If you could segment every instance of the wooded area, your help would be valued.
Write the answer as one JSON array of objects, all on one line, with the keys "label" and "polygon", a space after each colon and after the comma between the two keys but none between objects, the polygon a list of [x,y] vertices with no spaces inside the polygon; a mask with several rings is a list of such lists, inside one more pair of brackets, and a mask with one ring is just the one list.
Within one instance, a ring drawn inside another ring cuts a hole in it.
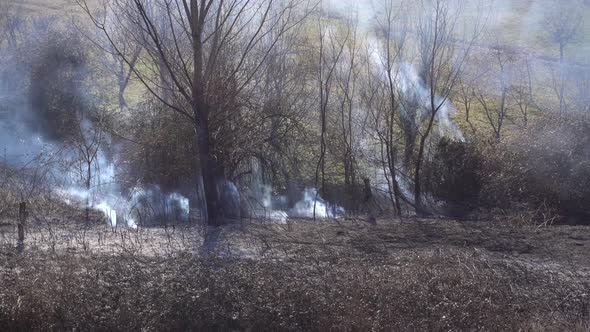
[{"label": "wooded area", "polygon": [[[17,240],[20,256],[37,250],[59,252],[63,243],[79,242],[85,252],[115,240],[143,264],[144,249],[138,247],[145,232],[161,245],[154,257],[174,252],[195,251],[208,273],[217,274],[206,261],[243,254],[220,254],[227,243],[246,253],[259,247],[282,258],[302,254],[292,246],[321,246],[324,232],[341,236],[333,247],[351,246],[363,253],[361,266],[370,267],[370,250],[395,252],[390,231],[423,232],[440,220],[468,221],[495,230],[521,226],[534,232],[544,228],[590,225],[590,36],[585,18],[590,14],[588,1],[377,0],[344,2],[324,0],[75,0],[43,4],[30,0],[0,0],[0,233],[9,248]],[[588,325],[588,300],[581,300],[587,281],[576,285],[576,328]],[[320,319],[296,329],[331,329],[335,321]],[[478,236],[478,231],[441,242],[454,246]],[[278,271],[272,263],[250,273],[258,277]],[[512,264],[488,265],[509,275]],[[344,257],[322,247],[320,257]],[[182,251],[171,244],[175,236],[181,236]],[[334,329],[370,329],[352,324]],[[238,226],[244,234],[228,241]],[[4,324],[0,289],[0,327]],[[17,226],[17,236],[3,230]],[[233,329],[225,320],[218,329]],[[215,325],[188,325],[215,330]],[[228,264],[242,270],[243,261]],[[521,249],[510,241],[511,253]],[[256,329],[249,323],[236,329]],[[55,325],[49,329],[77,329]],[[68,236],[73,224],[79,231]],[[495,321],[483,329],[495,329]]]},{"label": "wooded area", "polygon": [[[190,200],[190,208],[211,225],[221,225],[233,219],[292,209],[308,188],[315,188],[314,202],[321,199],[353,216],[361,214],[396,215],[455,214],[466,216],[478,209],[545,208],[560,217],[586,219],[588,191],[577,184],[586,183],[588,152],[586,148],[588,65],[567,60],[565,49],[574,47],[582,32],[582,18],[573,5],[547,11],[540,24],[547,42],[558,51],[558,58],[545,58],[490,36],[494,5],[432,1],[413,4],[390,0],[376,3],[368,16],[353,5],[343,10],[326,3],[303,1],[123,1],[78,2],[79,12],[71,24],[54,17],[26,16],[16,3],[5,3],[3,13],[3,124],[8,128],[2,139],[6,150],[31,149],[30,157],[18,157],[19,150],[4,154],[5,167],[19,167],[18,162],[29,163],[43,151],[59,155],[60,166],[44,165],[51,172],[65,173],[58,186],[83,190],[89,208],[117,193],[117,199],[129,200],[135,190],[156,187],[164,193],[178,193]],[[366,189],[371,189],[374,206],[364,200]],[[560,163],[539,165],[536,161],[547,158]],[[537,144],[545,139],[553,141],[553,148]]]}]

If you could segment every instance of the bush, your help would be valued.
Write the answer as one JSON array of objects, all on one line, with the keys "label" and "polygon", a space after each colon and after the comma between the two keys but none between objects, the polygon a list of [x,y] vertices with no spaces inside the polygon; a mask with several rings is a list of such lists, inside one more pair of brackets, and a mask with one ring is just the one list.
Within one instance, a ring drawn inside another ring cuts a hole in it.
[{"label": "bush", "polygon": [[533,210],[543,207],[557,212],[571,222],[582,223],[590,221],[590,184],[590,118],[587,114],[571,113],[560,116],[553,116],[540,119],[531,127],[495,145],[483,148],[480,152],[483,162],[479,173],[482,189],[480,197],[482,205],[489,208],[498,207],[506,209],[528,207]]},{"label": "bush", "polygon": [[478,206],[481,187],[478,172],[481,166],[480,156],[476,152],[472,145],[468,143],[443,138],[438,144],[433,157],[427,164],[425,168],[425,185],[428,191],[432,193],[435,198],[444,202],[446,206],[447,213],[456,216],[461,216],[471,211]]},{"label": "bush", "polygon": [[560,116],[554,115],[540,118],[528,128],[518,131],[512,136],[506,136],[499,142],[479,141],[468,143],[442,139],[437,145],[432,158],[428,161],[425,167],[424,185],[436,199],[443,202],[447,212],[452,215],[461,216],[477,207],[482,208],[506,219],[528,219],[528,222],[544,223],[559,216],[565,221],[580,224],[590,222],[590,143],[590,114],[568,113]]}]

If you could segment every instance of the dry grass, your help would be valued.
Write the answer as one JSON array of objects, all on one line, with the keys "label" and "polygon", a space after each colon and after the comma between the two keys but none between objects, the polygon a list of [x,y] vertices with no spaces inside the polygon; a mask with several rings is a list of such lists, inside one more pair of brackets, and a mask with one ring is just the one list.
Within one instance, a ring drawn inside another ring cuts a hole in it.
[{"label": "dry grass", "polygon": [[[412,220],[403,223],[380,219],[377,226],[371,226],[359,221],[295,221],[288,225],[277,225],[256,221],[222,229],[217,255],[199,255],[203,235],[198,227],[109,231],[108,241],[102,243],[88,242],[84,248],[80,241],[55,247],[30,245],[19,255],[5,242],[0,257],[0,330],[335,330],[342,331],[377,330],[587,330],[590,325],[590,294],[587,259],[583,247],[590,243],[589,230],[582,228],[554,227],[538,230],[439,220]],[[90,237],[106,230],[103,226],[94,226],[84,233]],[[28,236],[33,236],[41,226],[30,226]],[[144,249],[149,246],[151,250],[136,250],[140,241]]]},{"label": "dry grass", "polygon": [[112,257],[104,256],[37,255],[14,256],[4,255],[2,259],[4,270],[0,276],[3,287],[0,297],[0,327],[4,330],[278,330],[514,330],[541,327],[548,330],[582,330],[588,326],[588,299],[583,286],[551,275],[533,272],[518,264],[507,264],[472,250],[427,250],[398,257],[367,255],[343,257],[306,255],[283,260],[202,259],[191,255],[181,255],[171,258],[147,259],[131,256]]}]

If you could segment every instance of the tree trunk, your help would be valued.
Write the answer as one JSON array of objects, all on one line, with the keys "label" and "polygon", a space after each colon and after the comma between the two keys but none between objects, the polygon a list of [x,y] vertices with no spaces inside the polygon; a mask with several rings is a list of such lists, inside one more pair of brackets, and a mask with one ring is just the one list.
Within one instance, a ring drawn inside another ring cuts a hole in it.
[{"label": "tree trunk", "polygon": [[119,109],[122,110],[127,106],[127,103],[125,99],[124,93],[127,85],[127,81],[125,75],[125,62],[120,60],[119,65],[119,69],[116,74],[117,78],[118,88],[118,99]]},{"label": "tree trunk", "polygon": [[344,174],[345,180],[344,182],[347,205],[347,209],[352,210],[356,210],[357,207],[355,203],[354,165],[350,149],[346,148],[346,151],[344,155]]},{"label": "tree trunk", "polygon": [[123,109],[127,107],[127,103],[124,96],[125,87],[124,87],[120,85],[119,88],[118,95],[118,99],[119,109],[123,110]]},{"label": "tree trunk", "polygon": [[92,166],[91,161],[87,161],[87,165],[86,184],[85,182],[86,190],[86,202],[85,217],[85,221],[87,226],[90,220],[89,216],[90,212],[90,195],[91,181],[92,171],[91,170]]},{"label": "tree trunk", "polygon": [[205,215],[208,224],[214,226],[220,226],[223,222],[219,214],[219,195],[217,183],[218,171],[218,167],[212,152],[211,143],[209,139],[208,122],[206,118],[198,117],[199,119],[195,125],[196,131],[196,141],[198,149],[198,155],[202,180],[206,209]]},{"label": "tree trunk", "polygon": [[17,224],[18,230],[18,244],[19,252],[24,247],[25,233],[25,224],[27,216],[26,206],[26,202],[21,202],[19,205],[19,213],[18,226]]},{"label": "tree trunk", "polygon": [[431,114],[428,125],[424,134],[420,138],[419,149],[415,164],[414,185],[414,196],[415,210],[416,214],[421,215],[426,214],[422,204],[421,179],[421,168],[424,157],[426,141],[432,129],[436,115],[437,110],[433,105],[433,110],[431,110]]},{"label": "tree trunk", "polygon": [[[203,187],[206,210],[205,216],[208,224],[214,226],[218,226],[223,224],[223,220],[220,216],[220,197],[217,184],[219,173],[218,166],[213,154],[214,150],[210,139],[209,126],[209,109],[206,98],[203,64],[203,45],[202,36],[204,17],[199,16],[204,14],[199,14],[198,1],[192,0],[190,6],[192,14],[191,22],[192,52],[194,69],[192,74],[191,99],[194,122],[196,143],[198,150],[198,155]],[[167,76],[160,79],[166,80]]]},{"label": "tree trunk", "polygon": [[344,190],[347,197],[347,208],[349,208],[350,210],[351,204],[350,206],[352,196],[350,195],[351,189],[350,172],[349,168],[348,155],[347,157],[348,152],[347,150],[344,154],[343,160],[344,172]]},{"label": "tree trunk", "polygon": [[565,94],[565,74],[564,49],[565,45],[564,44],[560,44],[560,49],[559,72],[559,76],[560,74],[559,83],[559,108],[560,114],[564,113],[566,108],[565,101],[564,92]]},{"label": "tree trunk", "polygon": [[389,142],[389,151],[388,156],[390,173],[392,178],[392,182],[395,201],[394,199],[394,207],[396,211],[396,215],[399,217],[402,217],[402,210],[400,200],[402,195],[396,175],[395,162],[395,147],[393,146],[393,142]]},{"label": "tree trunk", "polygon": [[415,211],[417,215],[423,214],[421,191],[421,185],[420,183],[421,179],[420,175],[421,170],[422,158],[424,150],[424,145],[425,139],[421,138],[420,145],[418,156],[416,160],[414,179],[414,193]]}]

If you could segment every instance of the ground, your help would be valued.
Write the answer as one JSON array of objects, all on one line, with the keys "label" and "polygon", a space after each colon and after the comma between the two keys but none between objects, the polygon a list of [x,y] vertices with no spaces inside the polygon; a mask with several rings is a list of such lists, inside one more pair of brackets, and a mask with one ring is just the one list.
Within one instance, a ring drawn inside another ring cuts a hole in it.
[{"label": "ground", "polygon": [[[409,250],[421,250],[447,248],[481,250],[499,257],[541,263],[568,264],[584,273],[590,273],[590,227],[561,225],[527,227],[478,221],[461,221],[441,218],[427,219],[414,218],[402,220],[390,219],[378,219],[376,224],[371,224],[359,219],[320,220],[292,219],[286,224],[270,221],[247,219],[222,228],[219,242],[214,249],[220,255],[235,255],[250,258],[284,257],[305,247],[332,252],[356,251],[361,252],[377,252],[397,255]],[[42,251],[116,255],[131,251],[142,256],[157,256],[177,252],[200,253],[206,230],[198,224],[173,225],[135,229],[96,224],[87,227],[82,223],[70,223],[54,219],[28,227],[26,245],[29,250]],[[0,246],[16,246],[16,227],[9,221],[0,224]]]},{"label": "ground", "polygon": [[210,329],[223,330],[464,330],[586,330],[590,325],[590,258],[587,254],[590,243],[590,228],[578,226],[527,227],[481,221],[457,221],[442,219],[379,219],[375,225],[359,220],[291,220],[286,225],[260,220],[247,220],[222,228],[207,252],[203,252],[203,242],[211,241],[211,234],[206,238],[204,228],[197,225],[142,228],[135,230],[95,225],[87,229],[81,224],[30,225],[24,249],[20,254],[15,250],[15,226],[5,224],[0,232],[0,329],[84,329],[143,330]]}]

